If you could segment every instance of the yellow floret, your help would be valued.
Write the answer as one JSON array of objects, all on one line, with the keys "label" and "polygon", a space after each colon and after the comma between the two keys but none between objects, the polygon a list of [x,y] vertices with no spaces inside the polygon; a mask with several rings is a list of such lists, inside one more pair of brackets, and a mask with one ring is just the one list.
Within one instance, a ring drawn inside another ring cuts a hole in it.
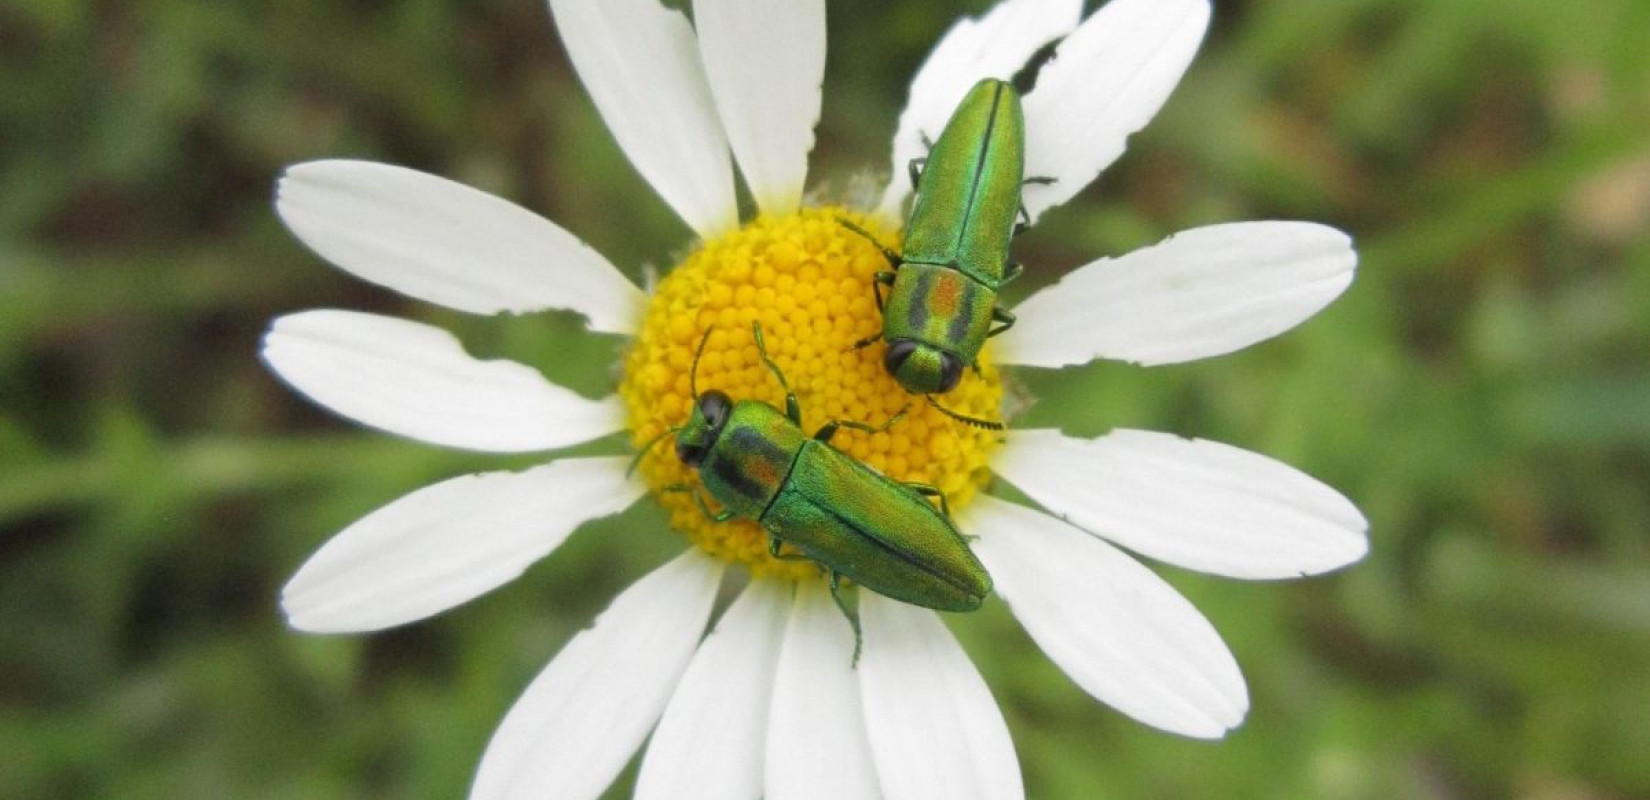
[{"label": "yellow floret", "polygon": [[[873,274],[889,266],[875,246],[840,223],[844,217],[888,241],[876,219],[838,207],[822,207],[778,217],[763,215],[738,230],[704,244],[664,277],[650,301],[641,331],[625,360],[620,393],[626,404],[633,444],[639,448],[688,418],[692,403],[689,372],[696,347],[707,328],[713,329],[698,367],[698,390],[719,389],[735,400],[759,400],[784,408],[784,390],[762,366],[751,333],[751,322],[761,323],[770,355],[786,375],[802,406],[804,428],[809,434],[833,418],[878,425],[905,407],[906,417],[884,433],[870,434],[843,428],[831,444],[896,479],[942,487],[953,511],[963,508],[988,481],[987,458],[1001,434],[963,426],[905,392],[881,367],[882,343],[855,350],[855,342],[881,332],[872,286]],[[672,526],[712,556],[748,565],[757,575],[798,578],[818,576],[818,568],[805,562],[775,560],[768,555],[768,535],[752,520],[711,523],[686,493],[660,491],[672,485],[698,485],[697,475],[679,461],[667,442],[645,454],[638,469],[669,514]],[[999,420],[1003,386],[987,349],[980,355],[980,375],[971,371],[942,402],[958,414]]]}]

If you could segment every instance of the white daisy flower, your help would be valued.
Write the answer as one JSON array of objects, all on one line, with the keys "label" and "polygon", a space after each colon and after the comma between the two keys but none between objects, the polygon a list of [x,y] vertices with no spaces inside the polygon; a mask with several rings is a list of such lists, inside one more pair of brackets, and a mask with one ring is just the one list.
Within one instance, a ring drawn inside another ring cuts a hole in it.
[{"label": "white daisy flower", "polygon": [[[702,240],[649,296],[569,232],[509,202],[434,176],[383,164],[329,160],[293,166],[280,182],[277,210],[299,239],[342,269],[410,296],[477,315],[565,308],[586,316],[591,331],[632,336],[616,395],[590,401],[518,363],[472,359],[448,333],[420,323],[343,310],[310,310],[275,320],[262,353],[274,372],[317,403],[363,424],[436,445],[502,453],[553,450],[625,430],[638,446],[688,416],[692,348],[711,329],[697,385],[775,403],[784,395],[758,361],[748,330],[759,321],[813,428],[830,419],[879,421],[909,401],[881,366],[880,349],[847,346],[881,328],[870,281],[883,256],[837,221],[845,217],[892,240],[909,188],[903,169],[978,78],[1009,78],[1044,44],[1065,37],[1025,101],[1026,174],[1055,179],[1025,186],[1024,202],[1033,219],[1089,184],[1163,104],[1202,40],[1211,11],[1206,0],[1114,0],[1084,20],[1080,0],[1007,0],[983,17],[956,22],[916,76],[893,146],[891,180],[877,210],[804,205],[805,168],[820,107],[825,41],[824,1],[694,0],[692,21],[652,0],[549,0],[573,65],[625,154]],[[661,491],[694,476],[663,447],[627,476],[628,456],[561,458],[525,471],[461,476],[416,491],[356,521],[319,550],[287,585],[281,601],[292,625],[304,631],[368,631],[411,622],[455,606],[512,579],[580,526],[654,494],[692,546],[624,592],[531,683],[488,745],[472,789],[473,798],[597,797],[650,735],[635,791],[639,798],[875,797],[1016,798],[1024,795],[1008,729],[983,680],[935,613],[861,591],[864,655],[855,667],[853,635],[815,566],[769,558],[764,532],[751,521],[709,522],[684,494]],[[1344,567],[1366,552],[1366,521],[1335,491],[1277,461],[1222,444],[1130,429],[1082,440],[1051,430],[977,431],[920,406],[883,434],[844,431],[832,444],[894,478],[942,487],[1000,595],[1045,653],[1088,693],[1146,724],[1191,737],[1218,737],[1244,719],[1248,693],[1233,658],[1208,621],[1172,588],[1122,549],[1176,566],[1243,579],[1292,578]],[[1350,285],[1356,257],[1345,234],[1313,223],[1266,221],[1202,227],[1130,254],[1089,263],[1015,307],[1019,319],[945,401],[961,414],[1001,416],[1001,363],[1059,367],[1106,357],[1156,365],[1223,354],[1275,335],[1310,317]],[[706,635],[726,565],[742,565],[752,579]],[[740,224],[730,151],[762,213]],[[981,494],[993,474],[1021,489],[1040,509]]]}]

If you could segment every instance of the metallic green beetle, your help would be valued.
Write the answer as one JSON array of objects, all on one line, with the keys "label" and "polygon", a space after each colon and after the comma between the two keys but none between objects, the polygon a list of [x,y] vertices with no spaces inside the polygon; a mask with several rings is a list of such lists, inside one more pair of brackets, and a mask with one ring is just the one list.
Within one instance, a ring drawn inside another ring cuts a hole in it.
[{"label": "metallic green beetle", "polygon": [[[1012,84],[991,78],[979,81],[962,100],[925,159],[913,159],[908,168],[917,193],[906,229],[902,254],[883,248],[895,270],[877,273],[875,288],[884,323],[881,339],[886,340],[885,367],[907,391],[920,394],[946,393],[956,386],[966,365],[974,365],[985,340],[1010,328],[1015,317],[996,303],[998,290],[1021,273],[1021,265],[1009,261],[1010,239],[1023,228],[1021,197],[1024,163],[1024,123],[1019,96]],[[964,418],[970,424],[1001,428],[998,424]],[[883,287],[892,289],[884,299]]]},{"label": "metallic green beetle", "polygon": [[[827,444],[842,426],[877,433],[898,421],[900,414],[878,428],[851,421],[831,421],[809,438],[802,432],[800,406],[779,368],[768,357],[759,325],[752,328],[762,360],[786,391],[786,411],[758,401],[734,401],[717,389],[698,394],[695,375],[689,374],[695,403],[689,420],[676,431],[676,456],[698,472],[705,489],[723,508],[713,514],[700,493],[684,485],[670,489],[690,492],[705,515],[717,523],[736,517],[756,520],[769,534],[769,553],[777,558],[813,560],[829,574],[832,594],[855,630],[857,658],[858,624],[840,596],[841,577],[894,599],[937,610],[972,611],[992,592],[992,579],[951,522],[943,494],[936,487],[894,481]],[[939,498],[938,511],[927,497]],[[787,545],[798,553],[780,552]]]}]

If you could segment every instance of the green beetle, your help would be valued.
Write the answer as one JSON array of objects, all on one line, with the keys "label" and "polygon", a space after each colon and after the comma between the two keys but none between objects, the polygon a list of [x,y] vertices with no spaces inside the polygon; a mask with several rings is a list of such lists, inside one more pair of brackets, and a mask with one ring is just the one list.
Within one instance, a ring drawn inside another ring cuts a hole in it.
[{"label": "green beetle", "polygon": [[[1021,265],[1009,261],[1010,239],[1025,227],[1021,195],[1024,165],[1024,124],[1019,95],[1012,84],[994,78],[979,81],[961,101],[926,158],[910,161],[910,176],[917,193],[906,228],[902,254],[882,248],[895,270],[876,273],[875,290],[884,321],[882,334],[859,343],[862,347],[880,338],[887,342],[884,366],[908,392],[927,395],[942,394],[957,386],[965,366],[975,365],[985,340],[1012,327],[1014,316],[996,304],[998,290],[1021,273]],[[1001,425],[951,415],[971,424],[996,429]],[[845,224],[869,238],[869,234],[851,223]]]},{"label": "green beetle", "polygon": [[[993,587],[988,573],[951,521],[943,494],[936,487],[893,480],[829,445],[830,439],[842,426],[875,433],[885,430],[900,418],[899,414],[878,428],[851,421],[830,421],[809,438],[801,428],[800,406],[778,366],[769,359],[759,326],[752,327],[762,361],[786,390],[786,411],[758,401],[734,401],[717,389],[698,394],[695,375],[690,373],[694,403],[689,420],[674,431],[676,455],[684,464],[697,470],[705,490],[723,509],[713,513],[700,493],[684,485],[668,489],[689,492],[706,516],[716,523],[737,517],[755,520],[769,533],[769,553],[777,558],[813,560],[829,574],[833,597],[856,631],[856,659],[859,624],[840,596],[841,577],[899,601],[943,611],[971,611],[979,608]],[[789,546],[797,553],[781,553],[781,546]],[[938,510],[928,497],[939,499]]]}]

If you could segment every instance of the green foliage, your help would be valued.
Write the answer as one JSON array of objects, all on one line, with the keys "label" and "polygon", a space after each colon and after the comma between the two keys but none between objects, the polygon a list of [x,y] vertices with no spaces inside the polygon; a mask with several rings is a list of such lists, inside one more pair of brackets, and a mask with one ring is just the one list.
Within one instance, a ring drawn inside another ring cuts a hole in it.
[{"label": "green foliage", "polygon": [[[1230,442],[1287,460],[1346,492],[1371,518],[1373,551],[1362,564],[1331,578],[1266,586],[1170,574],[1226,636],[1251,682],[1253,713],[1224,743],[1189,742],[1145,728],[1088,699],[1039,654],[998,603],[955,625],[1007,713],[1033,797],[1624,797],[1650,794],[1650,250],[1650,6],[1638,0],[1558,4],[1533,0],[1272,0],[1221,4],[1207,47],[1171,103],[1103,180],[1015,243],[1028,274],[1009,289],[1009,305],[1078,264],[1200,224],[1254,218],[1322,219],[1353,232],[1363,257],[1356,284],[1324,313],[1288,335],[1227,358],[1151,370],[1116,364],[1020,375],[1034,406],[1019,420],[1093,435],[1114,426],[1151,427]],[[333,271],[284,234],[268,203],[282,165],[318,157],[371,157],[480,185],[556,219],[634,274],[672,261],[688,234],[623,159],[573,77],[538,0],[219,3],[54,1],[0,5],[0,429],[0,797],[460,797],[493,726],[539,666],[622,587],[679,547],[651,506],[589,528],[512,585],[431,621],[371,637],[307,637],[285,630],[274,601],[282,582],[330,533],[402,493],[443,476],[502,464],[359,431],[310,408],[260,367],[255,341],[272,315],[313,306],[365,308],[435,320],[456,330],[472,349],[553,365],[551,377],[594,395],[608,385],[618,341],[581,336],[569,315],[477,321],[408,301]],[[815,160],[828,187],[881,168],[909,74],[950,20],[922,2],[833,1],[825,113]]]}]

